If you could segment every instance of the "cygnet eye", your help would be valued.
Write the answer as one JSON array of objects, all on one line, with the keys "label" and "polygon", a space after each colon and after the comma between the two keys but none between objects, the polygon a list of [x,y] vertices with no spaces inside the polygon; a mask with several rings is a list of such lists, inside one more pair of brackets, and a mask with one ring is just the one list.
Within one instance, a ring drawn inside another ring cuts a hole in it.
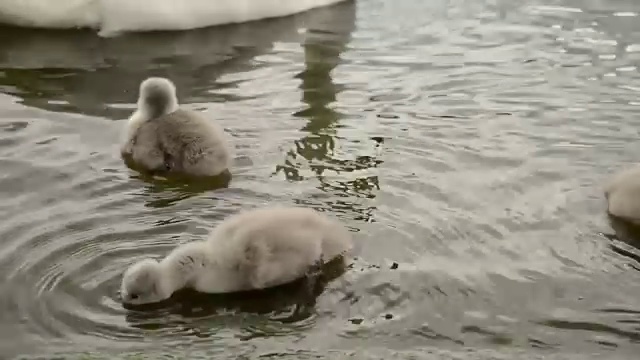
[{"label": "cygnet eye", "polygon": [[135,294],[130,294],[130,298],[133,300],[135,300],[139,298],[139,295],[134,293]]}]

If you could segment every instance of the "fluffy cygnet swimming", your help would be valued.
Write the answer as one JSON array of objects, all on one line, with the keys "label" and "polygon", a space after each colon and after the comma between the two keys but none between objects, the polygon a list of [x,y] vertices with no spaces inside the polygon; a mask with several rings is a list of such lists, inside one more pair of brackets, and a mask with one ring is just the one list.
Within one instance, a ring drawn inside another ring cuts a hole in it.
[{"label": "fluffy cygnet swimming", "polygon": [[180,245],[160,261],[145,259],[131,266],[124,274],[121,286],[121,299],[126,304],[144,304],[158,302],[169,298],[176,291],[183,288],[191,288],[202,293],[224,293],[267,288],[288,283],[301,278],[312,268],[335,259],[339,256],[347,256],[353,247],[350,232],[340,222],[311,209],[295,207],[266,207],[238,213],[226,219],[211,231],[206,240]]},{"label": "fluffy cygnet swimming", "polygon": [[637,165],[628,169],[622,171],[615,175],[606,185],[604,190],[606,199],[608,204],[608,212],[612,215],[622,219],[633,223],[640,224],[640,166]]},{"label": "fluffy cygnet swimming", "polygon": [[224,131],[213,122],[203,117],[200,113],[179,108],[175,86],[171,81],[165,78],[152,77],[143,81],[140,86],[137,109],[130,117],[125,127],[124,138],[120,151],[124,160],[151,172],[172,173],[190,176],[216,176],[228,170],[232,158]]}]

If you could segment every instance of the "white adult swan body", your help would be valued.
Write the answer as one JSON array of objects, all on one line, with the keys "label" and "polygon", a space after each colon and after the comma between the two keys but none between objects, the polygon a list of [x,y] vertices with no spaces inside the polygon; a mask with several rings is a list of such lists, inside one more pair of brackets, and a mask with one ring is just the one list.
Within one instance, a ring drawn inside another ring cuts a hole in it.
[{"label": "white adult swan body", "polygon": [[91,28],[99,30],[103,35],[129,31],[184,30],[231,23],[236,23],[289,15],[340,2],[346,0],[1,0],[0,5],[0,23],[26,27],[47,28]]},{"label": "white adult swan body", "polygon": [[143,81],[140,86],[137,110],[129,118],[124,130],[124,137],[120,150],[123,159],[152,173],[170,173],[191,176],[199,176],[206,177],[219,175],[229,170],[231,156],[226,135],[218,125],[196,112],[179,108],[175,85],[167,78],[152,77]]},{"label": "white adult swan body", "polygon": [[128,268],[123,277],[121,287],[121,299],[126,304],[142,304],[158,302],[167,299],[176,291],[183,288],[191,288],[202,293],[224,293],[267,288],[288,283],[303,277],[313,267],[346,255],[353,248],[350,233],[340,222],[311,209],[295,207],[266,207],[238,213],[226,219],[209,233],[207,240],[180,245],[159,262],[151,259],[142,260]]},{"label": "white adult swan body", "polygon": [[615,174],[605,186],[605,195],[608,205],[608,212],[617,217],[640,225],[640,165],[636,165]]}]

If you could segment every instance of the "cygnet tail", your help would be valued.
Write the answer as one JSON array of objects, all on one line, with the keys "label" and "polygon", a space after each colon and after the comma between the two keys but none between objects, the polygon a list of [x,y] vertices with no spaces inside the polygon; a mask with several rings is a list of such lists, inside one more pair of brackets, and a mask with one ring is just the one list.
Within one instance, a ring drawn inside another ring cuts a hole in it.
[{"label": "cygnet tail", "polygon": [[170,80],[163,78],[149,78],[141,84],[139,103],[138,104],[151,119],[159,117],[177,110],[177,100],[175,87]]}]

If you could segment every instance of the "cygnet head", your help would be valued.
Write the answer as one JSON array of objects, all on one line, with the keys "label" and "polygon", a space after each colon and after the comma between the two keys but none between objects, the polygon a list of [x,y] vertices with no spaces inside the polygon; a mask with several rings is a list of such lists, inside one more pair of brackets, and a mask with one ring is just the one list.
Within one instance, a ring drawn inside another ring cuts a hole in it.
[{"label": "cygnet head", "polygon": [[158,77],[149,77],[140,84],[138,103],[138,107],[148,118],[154,118],[174,112],[178,109],[178,103],[175,85],[169,79]]},{"label": "cygnet head", "polygon": [[121,286],[121,297],[123,302],[127,304],[131,304],[135,305],[158,302],[166,299],[171,296],[171,292],[166,291],[167,288],[164,283],[165,280],[162,273],[162,269],[157,261],[150,259],[145,259],[129,267],[124,274]]}]

